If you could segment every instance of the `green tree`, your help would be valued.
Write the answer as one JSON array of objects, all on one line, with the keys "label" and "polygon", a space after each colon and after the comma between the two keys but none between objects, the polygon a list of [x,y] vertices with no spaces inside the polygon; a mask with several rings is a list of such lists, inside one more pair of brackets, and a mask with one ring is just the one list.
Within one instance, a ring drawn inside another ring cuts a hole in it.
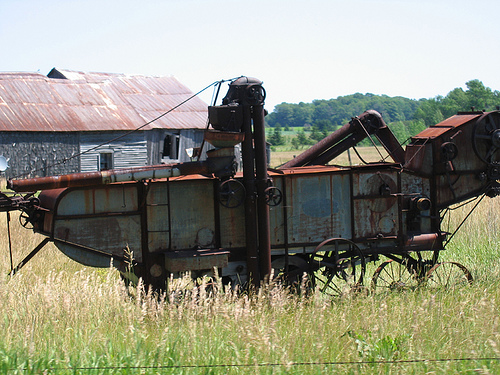
[{"label": "green tree", "polygon": [[359,115],[370,108],[380,112],[387,124],[395,122],[400,126],[404,125],[411,135],[416,134],[411,132],[412,122],[417,120],[416,124],[434,125],[455,114],[460,111],[470,111],[472,106],[477,110],[493,110],[500,105],[500,92],[487,87],[480,81],[475,79],[466,82],[466,89],[456,88],[450,91],[445,97],[439,96],[432,98],[415,100],[402,97],[390,97],[386,95],[365,94],[357,93],[326,100],[315,100],[311,103],[302,103],[296,104],[282,103],[276,106],[274,112],[266,116],[266,122],[272,127],[280,126],[299,127],[314,125],[321,131],[326,128],[341,126],[348,122],[351,118]]},{"label": "green tree", "polygon": [[486,110],[493,109],[495,102],[493,93],[491,89],[487,87],[479,80],[475,79],[467,82],[466,84],[467,88],[466,95],[469,101],[470,107],[475,107],[476,110]]},{"label": "green tree", "polygon": [[435,97],[437,98],[424,100],[420,106],[415,112],[414,119],[420,120],[424,122],[426,126],[430,126],[438,123],[444,120],[443,114],[441,111],[443,107],[439,104],[443,97]]},{"label": "green tree", "polygon": [[317,142],[321,140],[323,138],[321,133],[318,127],[316,126],[312,126],[311,128],[311,132],[309,136],[309,137],[312,141]]},{"label": "green tree", "polygon": [[273,128],[272,132],[268,139],[269,143],[274,146],[283,145],[285,144],[285,137],[282,136],[282,130],[280,126],[276,126],[278,127]]},{"label": "green tree", "polygon": [[297,133],[296,137],[295,137],[291,140],[292,146],[296,149],[302,148],[304,146],[309,145],[313,143],[306,135],[304,131],[305,130],[300,129]]},{"label": "green tree", "polygon": [[314,122],[314,126],[316,126],[321,132],[325,131],[328,132],[332,130],[333,129],[333,125],[331,121],[327,119],[319,119]]}]

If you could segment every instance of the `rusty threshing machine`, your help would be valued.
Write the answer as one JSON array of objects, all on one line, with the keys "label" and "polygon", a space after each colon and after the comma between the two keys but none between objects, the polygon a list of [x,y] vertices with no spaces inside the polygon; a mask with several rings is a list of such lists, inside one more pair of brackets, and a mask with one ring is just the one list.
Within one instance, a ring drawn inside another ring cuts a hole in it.
[{"label": "rusty threshing machine", "polygon": [[[424,283],[467,283],[473,281],[470,272],[462,265],[455,262],[439,262],[437,257],[454,234],[441,230],[442,215],[450,206],[471,200],[497,196],[500,192],[500,112],[466,112],[455,115],[413,137],[404,150],[377,111],[368,110],[289,162],[276,169],[267,168],[264,111],[265,92],[260,81],[254,78],[242,77],[231,82],[221,105],[208,107],[210,128],[205,131],[205,140],[214,146],[204,161],[38,178],[9,180],[7,186],[17,194],[1,194],[0,205],[2,211],[21,210],[20,219],[23,224],[46,237],[11,273],[15,272],[49,242],[75,261],[94,267],[108,267],[111,263],[125,274],[127,270],[126,248],[134,252],[134,275],[157,288],[163,288],[171,275],[180,275],[189,271],[194,278],[217,271],[224,283],[258,285],[270,275],[290,284],[306,281],[328,294],[337,296],[371,285],[366,276],[367,264],[375,264],[371,284],[373,289],[412,289]],[[332,160],[367,137],[382,145],[391,160],[348,167],[331,165]],[[234,146],[241,143],[243,171],[236,173]]]}]

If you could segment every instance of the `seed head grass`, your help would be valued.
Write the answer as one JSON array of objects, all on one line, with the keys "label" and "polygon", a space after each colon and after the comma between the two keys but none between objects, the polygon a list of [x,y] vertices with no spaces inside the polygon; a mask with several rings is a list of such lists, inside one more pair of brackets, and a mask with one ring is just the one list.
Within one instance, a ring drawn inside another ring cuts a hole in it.
[{"label": "seed head grass", "polygon": [[[125,286],[116,270],[87,268],[70,260],[49,244],[12,278],[5,276],[11,269],[6,231],[1,229],[0,296],[2,304],[0,351],[0,372],[26,374],[37,373],[113,373],[238,374],[391,374],[500,373],[499,315],[500,297],[499,225],[500,199],[485,199],[442,253],[443,259],[457,261],[467,266],[476,278],[472,285],[449,290],[423,287],[410,291],[352,296],[338,300],[327,297],[316,291],[301,296],[278,284],[271,284],[250,294],[225,287],[219,281],[209,285],[194,285],[189,278],[170,282],[168,290],[159,295],[140,282],[134,286]],[[42,241],[40,237],[19,226],[13,214],[11,224],[14,265]],[[452,212],[450,228],[457,226],[470,207],[462,207]],[[5,215],[0,216],[0,228],[6,228]],[[367,283],[372,274],[366,274]]]}]

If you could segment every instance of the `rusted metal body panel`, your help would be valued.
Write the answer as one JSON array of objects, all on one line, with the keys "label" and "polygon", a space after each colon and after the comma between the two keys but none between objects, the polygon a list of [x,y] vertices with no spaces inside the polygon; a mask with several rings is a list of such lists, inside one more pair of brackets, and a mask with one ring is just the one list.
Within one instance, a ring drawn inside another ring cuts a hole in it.
[{"label": "rusted metal body panel", "polygon": [[435,202],[436,207],[442,208],[479,194],[484,189],[485,181],[479,178],[481,171],[485,171],[485,162],[476,156],[477,152],[487,155],[490,148],[484,146],[480,143],[475,150],[474,141],[478,122],[485,116],[481,113],[467,113],[454,116],[440,123],[430,127],[412,138],[412,143],[407,147],[405,169],[429,178],[435,182]]},{"label": "rusted metal body panel", "polygon": [[[170,203],[172,215],[172,241],[171,250],[181,250],[197,248],[214,248],[214,243],[215,225],[213,181],[206,179],[201,180],[192,180],[188,182],[180,181],[176,183],[171,183],[170,191],[171,197]],[[150,251],[155,250],[150,247]]]},{"label": "rusted metal body panel", "polygon": [[[140,239],[141,227],[140,214],[138,210],[138,199],[136,186],[132,184],[125,184],[102,187],[94,189],[75,189],[62,190],[54,201],[54,212],[48,216],[41,231],[49,234],[63,253],[81,262],[79,255],[87,253],[84,264],[92,266],[109,266],[111,256],[121,260],[124,255],[124,249],[128,247],[132,250],[137,261],[142,261],[142,255]],[[86,251],[80,247],[95,251]],[[48,198],[42,197],[45,202]]]},{"label": "rusted metal body panel", "polygon": [[[303,173],[285,174],[283,179],[286,184],[287,216],[287,240],[290,246],[311,246],[333,236],[351,238],[351,219],[349,177],[347,173],[342,174],[333,172],[334,173]],[[280,222],[284,222],[285,218],[281,218]]]},{"label": "rusted metal body panel", "polygon": [[198,250],[192,250],[194,251],[172,252],[166,255],[165,260],[165,267],[171,272],[182,272],[187,270],[196,271],[211,269],[215,267],[222,269],[228,265],[228,259],[229,251],[223,251]]},{"label": "rusted metal body panel", "polygon": [[355,214],[355,229],[353,238],[368,238],[394,236],[398,236],[399,224],[400,220],[399,215],[401,210],[398,204],[398,195],[400,191],[397,172],[383,171],[372,171],[370,172],[353,174],[353,214]]}]

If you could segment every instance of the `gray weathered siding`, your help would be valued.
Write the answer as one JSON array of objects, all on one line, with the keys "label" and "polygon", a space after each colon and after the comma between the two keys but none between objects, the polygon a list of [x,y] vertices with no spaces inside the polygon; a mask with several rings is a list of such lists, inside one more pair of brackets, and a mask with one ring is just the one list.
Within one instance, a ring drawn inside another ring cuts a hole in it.
[{"label": "gray weathered siding", "polygon": [[80,168],[78,156],[70,160],[72,156],[79,154],[79,136],[77,133],[59,132],[0,132],[0,154],[8,159],[9,167],[5,173],[6,178],[23,178],[56,175],[78,172]]},{"label": "gray weathered siding", "polygon": [[98,162],[100,152],[111,152],[113,155],[113,167],[114,169],[144,166],[149,164],[148,156],[147,143],[145,137],[145,132],[140,131],[124,135],[124,137],[96,149],[92,149],[101,144],[126,134],[122,132],[85,132],[80,134],[80,149],[82,153],[81,158],[81,172],[89,172],[98,170],[99,167]]},{"label": "gray weathered siding", "polygon": [[[104,152],[111,152],[113,156],[113,169],[126,168],[165,163],[175,163],[191,161],[185,149],[202,146],[204,130],[189,129],[168,131],[163,129],[155,129],[146,131],[139,131],[127,134],[122,138],[95,149],[94,147],[126,134],[122,132],[0,132],[0,154],[8,159],[9,167],[5,173],[6,178],[22,178],[57,175],[79,172],[90,172],[99,170],[99,153]],[[178,159],[162,159],[163,145],[166,134],[179,134],[180,140]],[[206,160],[206,150],[214,148],[205,142],[203,149],[201,160]]]}]

